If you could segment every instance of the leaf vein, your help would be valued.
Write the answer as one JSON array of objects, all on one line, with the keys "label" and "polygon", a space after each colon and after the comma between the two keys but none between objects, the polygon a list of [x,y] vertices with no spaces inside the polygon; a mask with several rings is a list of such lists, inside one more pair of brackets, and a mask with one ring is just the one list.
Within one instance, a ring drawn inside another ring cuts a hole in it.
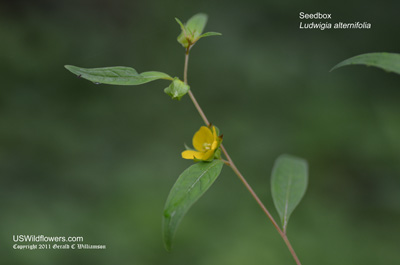
[{"label": "leaf vein", "polygon": [[217,165],[218,164],[214,164],[210,166],[210,167],[203,171],[203,172],[196,180],[189,188],[187,192],[188,194],[200,180],[211,168]]},{"label": "leaf vein", "polygon": [[284,216],[284,222],[283,226],[284,230],[286,230],[287,222],[287,217],[288,207],[289,201],[290,189],[292,179],[291,175],[288,179],[288,185],[286,193],[285,209]]}]

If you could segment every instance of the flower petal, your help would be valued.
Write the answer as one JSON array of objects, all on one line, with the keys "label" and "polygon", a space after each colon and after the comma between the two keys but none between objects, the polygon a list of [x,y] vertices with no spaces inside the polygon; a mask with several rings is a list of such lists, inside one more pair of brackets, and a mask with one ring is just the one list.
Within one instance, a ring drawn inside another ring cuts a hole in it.
[{"label": "flower petal", "polygon": [[205,126],[202,126],[195,134],[193,138],[192,143],[195,149],[199,151],[206,151],[206,149],[204,147],[204,143],[207,143],[212,144],[213,142],[214,137],[213,134],[209,128]]},{"label": "flower petal", "polygon": [[222,137],[220,136],[218,136],[215,126],[212,126],[213,134],[213,142],[211,146],[211,150],[216,150],[220,145],[222,141]]},{"label": "flower petal", "polygon": [[206,152],[204,152],[202,157],[201,160],[209,160],[214,155],[214,151],[216,150],[210,150]]},{"label": "flower petal", "polygon": [[216,141],[218,136],[216,130],[215,126],[212,126],[212,128],[213,140]]},{"label": "flower petal", "polygon": [[220,142],[219,141],[215,141],[212,143],[211,150],[216,150],[219,146]]},{"label": "flower petal", "polygon": [[203,160],[203,157],[205,153],[191,150],[186,150],[181,153],[182,157],[182,158],[187,159],[198,159]]}]

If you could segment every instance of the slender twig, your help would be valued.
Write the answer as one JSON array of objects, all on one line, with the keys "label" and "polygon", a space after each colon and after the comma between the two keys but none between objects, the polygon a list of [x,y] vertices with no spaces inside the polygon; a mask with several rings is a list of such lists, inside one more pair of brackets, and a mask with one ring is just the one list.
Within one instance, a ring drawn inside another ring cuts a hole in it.
[{"label": "slender twig", "polygon": [[184,83],[187,84],[188,82],[187,74],[188,70],[189,54],[190,48],[189,46],[186,50],[185,57],[184,72]]},{"label": "slender twig", "polygon": [[[199,113],[206,125],[209,126],[210,124],[206,116],[202,110],[196,99],[190,89],[188,92],[188,93],[192,101]],[[191,46],[189,46],[186,51],[185,56],[184,75],[184,83],[187,84],[188,84],[187,74],[188,70],[189,53],[190,47]]]},{"label": "slender twig", "polygon": [[221,158],[219,159],[223,162],[225,163],[223,164],[227,164],[225,165],[230,166],[230,162]]},{"label": "slender twig", "polygon": [[[269,212],[266,207],[259,198],[252,188],[238,169],[231,158],[222,143],[220,146],[227,160],[223,160],[226,165],[230,166],[235,173],[239,178],[255,200],[262,210],[267,216],[270,220],[284,241],[287,246],[297,265],[301,265],[300,261],[297,256],[285,232],[281,230],[281,229],[275,220]],[[205,114],[191,91],[190,89],[188,93],[193,103],[203,120],[208,127],[210,124]],[[187,75],[188,69],[189,56],[190,46],[186,50],[185,56],[184,75],[184,80],[185,84],[189,84],[188,83]]]}]

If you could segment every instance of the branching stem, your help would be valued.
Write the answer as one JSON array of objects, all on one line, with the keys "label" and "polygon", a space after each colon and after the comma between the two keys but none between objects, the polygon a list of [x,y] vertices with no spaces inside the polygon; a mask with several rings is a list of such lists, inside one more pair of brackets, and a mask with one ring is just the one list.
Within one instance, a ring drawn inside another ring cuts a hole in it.
[{"label": "branching stem", "polygon": [[[246,188],[250,193],[262,210],[267,216],[270,220],[284,241],[287,246],[297,265],[301,265],[300,261],[297,256],[287,237],[286,233],[282,231],[282,230],[257,195],[241,173],[236,166],[223,145],[221,143],[221,148],[227,160],[228,161],[224,160],[224,163],[232,168],[232,169],[242,182]],[[209,126],[210,124],[206,116],[190,89],[188,93],[193,103],[200,115],[206,125]],[[187,76],[188,68],[189,57],[190,45],[186,50],[185,56],[184,75],[184,80],[185,84],[188,84],[188,80]]]}]

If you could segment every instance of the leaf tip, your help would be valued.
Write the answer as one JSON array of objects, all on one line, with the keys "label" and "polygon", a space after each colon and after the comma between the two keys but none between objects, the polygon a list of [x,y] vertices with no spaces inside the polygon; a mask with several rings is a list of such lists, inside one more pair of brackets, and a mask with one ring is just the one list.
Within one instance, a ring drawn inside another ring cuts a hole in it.
[{"label": "leaf tip", "polygon": [[65,68],[72,73],[78,75],[76,76],[81,77],[81,73],[80,75],[79,71],[77,71],[77,67],[72,65],[64,65]]},{"label": "leaf tip", "polygon": [[175,21],[180,25],[184,24],[180,21],[180,19],[179,18],[175,17]]},{"label": "leaf tip", "polygon": [[171,252],[171,248],[166,246],[165,247],[166,251],[170,253]]},{"label": "leaf tip", "polygon": [[276,159],[279,160],[284,159],[288,159],[300,161],[306,164],[307,164],[307,160],[303,158],[289,154],[282,154]]},{"label": "leaf tip", "polygon": [[171,252],[172,248],[172,238],[170,232],[166,230],[164,230],[163,236],[164,248],[165,248],[167,252]]},{"label": "leaf tip", "polygon": [[196,14],[192,17],[202,17],[206,19],[208,19],[208,15],[205,13],[201,12]]},{"label": "leaf tip", "polygon": [[341,66],[342,62],[338,63],[340,64],[337,64],[330,69],[329,72],[331,72],[341,67],[342,65]]},{"label": "leaf tip", "polygon": [[165,248],[167,252],[171,252],[172,246],[171,238],[167,235],[168,234],[164,232],[163,242],[164,244],[164,248]]},{"label": "leaf tip", "polygon": [[182,31],[186,31],[184,24],[180,21],[181,20],[176,17],[175,18],[176,22],[178,23]]}]

